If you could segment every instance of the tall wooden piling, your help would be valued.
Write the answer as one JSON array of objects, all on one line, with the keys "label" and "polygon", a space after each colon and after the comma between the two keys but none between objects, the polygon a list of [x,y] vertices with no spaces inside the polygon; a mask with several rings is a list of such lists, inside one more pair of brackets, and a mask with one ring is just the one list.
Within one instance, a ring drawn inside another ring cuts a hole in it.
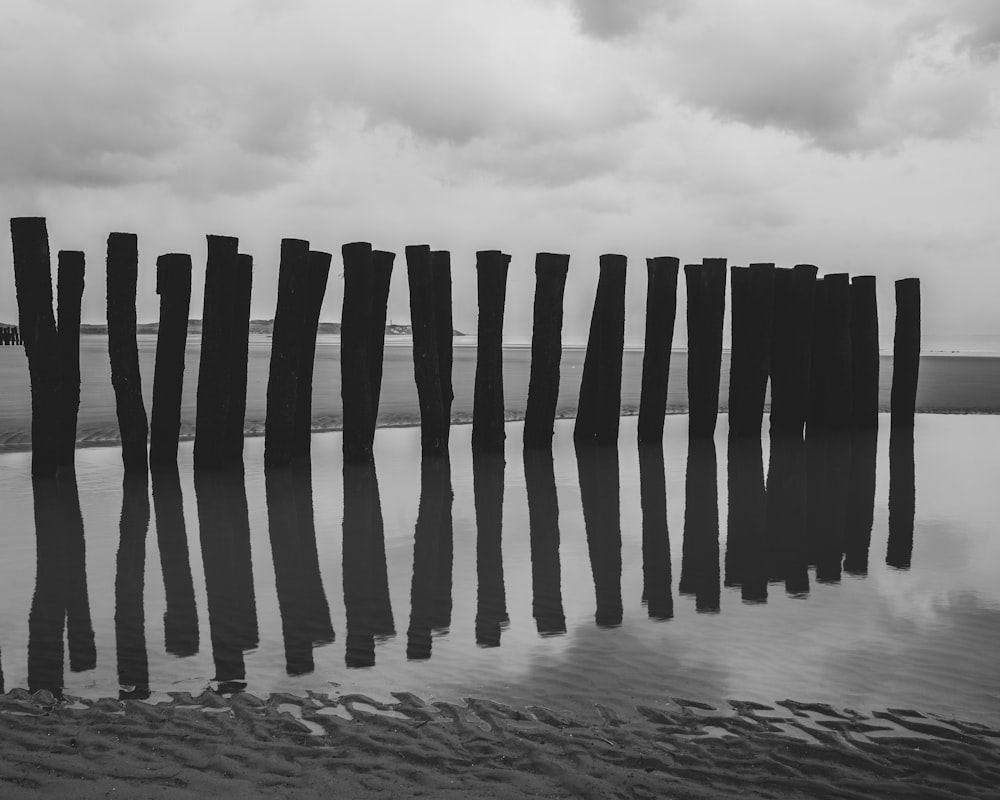
[{"label": "tall wooden piling", "polygon": [[343,455],[345,463],[365,463],[373,460],[371,432],[374,428],[371,376],[372,361],[370,351],[372,346],[373,280],[373,254],[371,244],[366,242],[356,242],[343,245],[344,285],[341,336],[341,391],[343,406]]},{"label": "tall wooden piling", "polygon": [[648,281],[645,326],[645,334],[638,425],[638,442],[658,443],[662,441],[668,387],[674,325],[676,314],[676,293],[679,265],[679,258],[666,256],[646,259]]},{"label": "tall wooden piling", "polygon": [[441,390],[444,436],[446,445],[450,435],[451,409],[454,395],[452,383],[453,361],[453,322],[451,265],[449,251],[430,251],[430,263],[432,275],[432,301],[434,309],[435,340],[438,358],[438,371]]},{"label": "tall wooden piling", "polygon": [[247,397],[247,379],[249,348],[249,329],[252,286],[253,256],[238,253],[232,291],[233,305],[229,340],[231,367],[229,392],[230,396],[226,416],[226,440],[224,446],[226,457],[233,461],[241,461],[244,447],[244,432]]},{"label": "tall wooden piling", "polygon": [[196,422],[194,452],[194,468],[214,468],[223,466],[228,460],[227,436],[233,366],[231,341],[232,323],[235,305],[233,297],[238,267],[238,241],[235,237],[208,235],[207,240],[207,257],[202,324],[201,349],[196,402]]},{"label": "tall wooden piling", "polygon": [[896,313],[895,322],[891,395],[891,427],[913,428],[914,422],[920,355],[921,335],[920,283],[919,278],[907,278],[895,282]]},{"label": "tall wooden piling", "polygon": [[507,277],[510,256],[497,250],[477,252],[477,282],[479,310],[473,417],[472,450],[477,453],[503,452],[505,435],[504,426],[504,405],[502,359],[502,335]]},{"label": "tall wooden piling", "polygon": [[687,314],[688,344],[689,437],[711,437],[714,433],[718,414],[723,324],[725,308],[726,258],[706,258],[701,265],[685,265],[685,274],[688,296]]},{"label": "tall wooden piling", "polygon": [[829,346],[826,293],[827,285],[824,278],[819,278],[815,285],[813,312],[813,322],[810,340],[810,359],[809,386],[806,418],[808,429],[815,432],[825,428],[824,406],[827,377],[827,365],[829,358]]},{"label": "tall wooden piling", "polygon": [[148,468],[147,454],[148,422],[142,395],[136,332],[136,297],[138,265],[137,236],[130,233],[110,233],[107,243],[107,314],[109,351],[112,383],[115,391],[117,416],[121,435],[123,464],[126,472],[146,472]]},{"label": "tall wooden piling", "polygon": [[850,276],[844,272],[825,276],[824,280],[825,310],[824,329],[827,342],[825,348],[827,359],[825,364],[820,365],[821,385],[823,389],[822,418],[824,427],[830,430],[843,430],[850,427],[852,419],[852,378],[851,299]]},{"label": "tall wooden piling", "polygon": [[440,372],[435,320],[434,279],[431,264],[431,252],[427,245],[407,246],[405,251],[410,299],[414,370],[421,417],[421,442],[422,452],[425,457],[442,456],[448,454],[448,437]]},{"label": "tall wooden piling", "polygon": [[320,251],[309,251],[307,260],[306,293],[301,323],[302,327],[299,351],[298,382],[295,400],[296,405],[294,422],[292,451],[293,457],[307,459],[311,452],[312,411],[313,379],[319,320],[327,286],[332,257],[331,253]]},{"label": "tall wooden piling", "polygon": [[770,374],[771,391],[770,418],[770,433],[801,436],[807,414],[809,395],[812,331],[817,269],[814,265],[800,264],[791,269],[776,269],[774,283],[774,300],[771,345]]},{"label": "tall wooden piling", "polygon": [[622,367],[624,340],[626,261],[625,255],[605,254],[600,256],[600,271],[583,370],[574,435],[574,440],[579,443],[613,444],[617,442],[620,416]]},{"label": "tall wooden piling", "polygon": [[58,459],[59,375],[59,351],[52,297],[51,262],[45,217],[16,217],[10,219],[16,294],[19,312],[19,329],[22,333],[29,371],[32,414],[31,431],[32,453],[31,473],[34,478],[56,474]]},{"label": "tall wooden piling", "polygon": [[372,314],[370,320],[370,338],[369,345],[371,398],[372,408],[371,414],[372,424],[376,424],[381,391],[388,298],[395,253],[381,250],[372,250]]},{"label": "tall wooden piling", "polygon": [[731,273],[732,319],[731,369],[729,391],[729,427],[731,435],[760,437],[763,410],[770,367],[772,326],[774,314],[774,290],[775,266],[771,263],[756,263],[747,268],[733,267]]},{"label": "tall wooden piling", "polygon": [[875,276],[855,276],[851,283],[851,330],[852,408],[852,422],[854,427],[860,429],[878,428],[879,360],[878,319]]},{"label": "tall wooden piling", "polygon": [[568,254],[537,253],[535,263],[536,288],[534,298],[530,374],[523,432],[524,447],[543,448],[551,447],[560,380],[559,371],[562,345],[561,338],[564,293],[569,261]]},{"label": "tall wooden piling", "polygon": [[61,467],[73,468],[76,440],[77,423],[80,400],[80,336],[81,304],[84,285],[85,259],[82,251],[59,251],[57,273],[57,332],[59,351],[59,368],[60,390],[58,462]]},{"label": "tall wooden piling", "polygon": [[303,240],[286,238],[281,240],[281,252],[278,282],[278,294],[273,328],[265,420],[265,466],[280,466],[289,464],[293,454],[293,435],[297,404],[303,323],[307,305],[309,257],[309,243]]},{"label": "tall wooden piling", "polygon": [[151,464],[174,464],[176,460],[179,432],[186,343],[190,305],[192,265],[189,254],[172,253],[159,256],[157,260],[156,290],[160,298],[159,316],[154,373],[149,456]]}]

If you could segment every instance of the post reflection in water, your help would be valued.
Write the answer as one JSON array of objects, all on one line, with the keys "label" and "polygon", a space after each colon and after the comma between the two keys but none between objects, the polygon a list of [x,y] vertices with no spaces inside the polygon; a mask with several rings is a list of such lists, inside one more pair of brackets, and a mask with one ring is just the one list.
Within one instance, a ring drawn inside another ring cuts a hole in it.
[{"label": "post reflection in water", "polygon": [[807,517],[809,533],[809,561],[816,569],[816,580],[821,583],[837,583],[841,580],[842,563],[845,547],[851,463],[851,439],[849,434],[820,431],[807,433],[806,441],[807,461]]},{"label": "post reflection in water", "polygon": [[584,520],[590,560],[595,587],[596,607],[595,621],[599,627],[612,627],[621,625],[623,617],[621,583],[622,561],[621,551],[622,547],[620,511],[620,481],[618,447],[587,443],[576,443],[575,447]]},{"label": "post reflection in water", "polygon": [[914,530],[915,508],[915,465],[913,428],[891,428],[889,451],[889,532],[886,557],[886,564],[897,569],[909,569],[911,564]]},{"label": "post reflection in water", "polygon": [[204,566],[210,631],[217,683],[219,692],[239,691],[245,688],[245,670],[243,653],[256,647],[259,641],[253,581],[248,512],[242,465],[222,470],[195,470],[194,479],[202,556]]},{"label": "post reflection in water", "polygon": [[293,676],[308,674],[314,671],[313,646],[333,642],[334,634],[320,572],[316,540],[310,464],[306,463],[292,466],[265,469],[265,493],[268,518],[268,527],[282,628],[287,674]]},{"label": "post reflection in water", "polygon": [[523,452],[524,470],[527,494],[532,575],[533,613],[538,633],[544,637],[566,633],[566,623],[561,594],[561,567],[559,551],[560,540],[558,499],[552,452],[544,448],[525,448]]},{"label": "post reflection in water", "polygon": [[452,567],[453,555],[452,504],[453,500],[449,458],[422,458],[420,499],[414,537],[413,575],[411,586],[411,612],[407,636],[407,658],[411,660],[424,660],[430,658],[432,647],[432,631],[447,632],[451,619]]},{"label": "post reflection in water", "polygon": [[198,654],[200,638],[198,618],[189,555],[187,533],[183,509],[183,499],[178,468],[175,463],[151,466],[152,492],[158,548],[160,557],[165,592],[164,635],[166,652],[180,658]]},{"label": "post reflection in water", "polygon": [[716,449],[712,439],[690,439],[689,444],[685,485],[685,505],[681,573],[679,588],[680,594],[695,595],[696,610],[701,613],[716,613],[720,611],[719,525]]},{"label": "post reflection in water", "polygon": [[342,555],[343,583],[347,630],[345,663],[350,668],[375,666],[375,642],[385,640],[396,634],[389,592],[383,522],[375,463],[346,463],[343,468],[343,484],[344,498]]},{"label": "post reflection in water", "polygon": [[740,587],[743,601],[749,603],[766,603],[768,578],[767,509],[760,437],[738,436],[730,434],[728,441],[727,478],[728,492],[728,529],[725,560],[725,586]]},{"label": "post reflection in water", "polygon": [[843,568],[849,575],[862,576],[867,574],[870,542],[874,519],[874,508],[876,485],[877,429],[862,429],[854,432],[852,440],[846,527]]},{"label": "post reflection in water", "polygon": [[769,571],[771,580],[783,580],[788,596],[802,597],[808,594],[810,586],[808,569],[806,495],[806,459],[805,444],[801,435],[772,434],[770,441],[770,452],[766,491],[766,508],[767,530],[771,565]]},{"label": "post reflection in water", "polygon": [[505,470],[505,460],[502,453],[484,452],[473,454],[473,480],[475,512],[477,531],[477,606],[475,622],[476,645],[483,647],[499,647],[502,629],[506,628],[509,622],[506,604],[502,552],[502,520]]},{"label": "post reflection in water", "polygon": [[666,620],[673,618],[672,571],[668,525],[665,469],[662,441],[638,444],[640,491],[642,519],[643,588],[642,599],[647,608],[649,619]]},{"label": "post reflection in water", "polygon": [[123,480],[123,496],[120,523],[120,539],[116,562],[115,597],[115,628],[117,647],[117,665],[121,699],[144,699],[149,697],[149,672],[145,633],[145,622],[143,601],[146,547],[150,516],[148,477],[145,473],[126,473]]},{"label": "post reflection in water", "polygon": [[[61,697],[64,681],[64,628],[67,633],[70,667],[73,672],[87,671],[96,667],[96,652],[86,579],[86,563],[84,530],[75,475],[68,473],[55,478],[36,479],[32,481],[36,535],[36,583],[29,618],[28,669],[28,690],[46,689]],[[0,673],[0,692],[3,687]]]}]

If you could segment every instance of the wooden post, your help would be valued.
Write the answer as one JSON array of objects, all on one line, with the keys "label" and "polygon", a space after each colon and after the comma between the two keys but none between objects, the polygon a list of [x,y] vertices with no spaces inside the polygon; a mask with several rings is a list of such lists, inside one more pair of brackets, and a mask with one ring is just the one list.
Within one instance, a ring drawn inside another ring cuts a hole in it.
[{"label": "wooden post", "polygon": [[534,298],[530,374],[523,432],[524,447],[550,448],[559,391],[564,288],[568,270],[569,254],[537,253],[535,263],[536,286]]},{"label": "wooden post", "polygon": [[772,434],[787,434],[801,437],[808,410],[813,327],[813,313],[815,300],[817,267],[801,263],[792,269],[779,269],[775,270],[774,295],[774,316],[772,327],[770,371],[771,393],[770,428]]},{"label": "wooden post", "polygon": [[731,435],[760,437],[770,363],[772,327],[774,312],[774,289],[775,265],[770,263],[756,263],[747,268],[732,267],[732,320],[731,369],[729,391],[729,430]]},{"label": "wooden post", "polygon": [[537,448],[526,448],[523,452],[524,472],[527,495],[532,579],[532,609],[538,633],[543,636],[554,635],[567,632],[561,592],[561,570],[559,550],[560,535],[557,488],[551,451]]},{"label": "wooden post", "polygon": [[341,391],[343,407],[343,457],[345,463],[364,463],[373,461],[372,440],[374,405],[372,401],[371,373],[372,361],[370,350],[372,345],[373,281],[373,254],[371,244],[366,242],[344,244],[342,249],[344,269],[344,290],[341,335]]},{"label": "wooden post", "polygon": [[130,233],[110,233],[107,243],[107,320],[111,376],[116,398],[116,407],[122,446],[123,465],[126,472],[146,472],[148,468],[147,454],[148,422],[143,400],[136,336],[136,294],[138,265],[137,236]]},{"label": "wooden post", "polygon": [[878,428],[879,361],[878,318],[875,276],[855,276],[851,283],[851,325],[852,417],[853,427],[860,429]]},{"label": "wooden post", "polygon": [[176,463],[180,423],[180,416],[191,289],[192,265],[190,255],[174,253],[159,256],[157,260],[156,290],[160,297],[159,319],[154,372],[149,458],[151,465]]},{"label": "wooden post", "polygon": [[207,240],[207,259],[202,320],[201,350],[197,390],[194,468],[215,468],[223,466],[228,459],[229,450],[227,437],[233,366],[231,358],[232,321],[235,308],[234,295],[238,265],[238,241],[235,237],[208,235]]},{"label": "wooden post", "polygon": [[52,300],[51,264],[45,217],[15,217],[10,220],[16,293],[19,312],[19,331],[23,331],[23,341],[29,369],[32,413],[31,431],[32,453],[31,471],[33,478],[56,475],[58,460],[58,425],[60,397],[58,339]]},{"label": "wooden post", "polygon": [[245,418],[247,398],[247,379],[249,348],[249,328],[252,285],[253,257],[248,254],[237,254],[232,291],[233,305],[229,339],[231,367],[228,407],[226,417],[226,440],[224,446],[226,457],[233,461],[241,461],[243,455]]},{"label": "wooden post", "polygon": [[449,251],[430,251],[430,264],[432,276],[432,297],[436,344],[438,359],[438,371],[441,390],[444,440],[446,447],[450,437],[451,409],[454,395],[452,384],[453,358],[453,332],[452,283]]},{"label": "wooden post", "polygon": [[685,265],[685,273],[688,296],[687,316],[688,340],[689,437],[711,437],[714,433],[718,414],[723,324],[725,306],[726,258],[705,258],[702,265]]},{"label": "wooden post", "polygon": [[80,328],[82,295],[84,287],[85,257],[82,251],[59,251],[57,273],[57,332],[59,348],[59,366],[60,392],[58,461],[61,467],[74,468],[77,423],[80,400]]},{"label": "wooden post", "polygon": [[439,364],[439,351],[437,345],[433,277],[430,248],[426,245],[406,246],[405,250],[410,298],[414,370],[421,416],[421,442],[422,452],[425,457],[436,457],[448,455],[448,437]]},{"label": "wooden post", "polygon": [[825,312],[824,328],[827,341],[826,349],[827,357],[825,368],[821,367],[823,394],[822,414],[827,430],[843,430],[850,427],[852,418],[852,381],[851,298],[850,277],[846,272],[824,276]]},{"label": "wooden post", "polygon": [[640,498],[642,517],[643,599],[650,619],[665,620],[673,618],[672,571],[667,513],[667,496],[662,441],[641,443],[639,447]]},{"label": "wooden post", "polygon": [[280,466],[290,464],[293,454],[293,443],[301,358],[301,344],[308,290],[309,243],[303,240],[287,238],[281,240],[281,253],[278,283],[278,294],[273,328],[265,420],[265,466]]},{"label": "wooden post", "polygon": [[895,282],[896,309],[891,396],[891,427],[913,428],[914,422],[919,368],[921,337],[920,282],[918,278],[907,278]]},{"label": "wooden post", "polygon": [[377,423],[379,401],[381,392],[388,297],[395,254],[387,251],[373,250],[372,255],[372,310],[369,347],[371,396],[372,408],[371,414],[372,440],[374,439],[374,428]]},{"label": "wooden post", "polygon": [[308,460],[311,451],[313,379],[319,320],[333,254],[321,251],[309,251],[303,314],[300,321],[302,326],[299,350],[298,383],[295,400],[296,404],[293,433],[292,456]]},{"label": "wooden post", "polygon": [[477,537],[476,541],[477,603],[475,622],[476,644],[482,647],[500,647],[501,630],[509,623],[506,604],[502,552],[502,518],[505,462],[502,452],[480,452],[473,455],[473,486]]},{"label": "wooden post", "polygon": [[573,441],[581,443],[616,444],[618,435],[620,415],[625,306],[626,256],[614,254],[600,255],[600,271],[583,370]]},{"label": "wooden post", "polygon": [[666,257],[646,258],[648,282],[646,308],[644,349],[638,424],[638,442],[661,443],[666,406],[673,335],[676,312],[676,293],[679,265],[677,257]]},{"label": "wooden post", "polygon": [[479,311],[473,416],[472,449],[474,453],[503,452],[505,436],[502,356],[502,334],[507,276],[510,256],[497,250],[477,251],[477,282]]}]

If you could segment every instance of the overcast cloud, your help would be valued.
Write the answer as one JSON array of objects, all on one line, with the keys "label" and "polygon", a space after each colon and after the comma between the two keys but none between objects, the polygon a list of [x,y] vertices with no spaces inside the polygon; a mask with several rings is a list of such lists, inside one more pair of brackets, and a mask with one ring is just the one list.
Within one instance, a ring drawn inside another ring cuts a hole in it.
[{"label": "overcast cloud", "polygon": [[[510,337],[529,335],[534,252],[549,249],[572,253],[567,334],[585,337],[601,251],[630,256],[628,338],[641,341],[646,255],[675,254],[686,263],[721,254],[732,261],[815,262],[823,271],[875,272],[880,278],[884,330],[891,330],[891,280],[911,274],[925,279],[925,328],[929,333],[997,332],[995,309],[1000,157],[1000,3],[990,0],[672,0],[422,0],[136,3],[129,0],[6,0],[0,13],[0,206],[5,216],[46,215],[53,249],[85,249],[89,268],[84,318],[103,318],[103,252],[108,231],[138,232],[142,265],[138,316],[156,319],[153,266],[159,252],[188,251],[203,265],[206,233],[234,234],[256,259],[253,316],[273,316],[278,248],[282,236],[299,236],[336,253],[344,242],[364,239],[400,253],[389,314],[408,320],[402,247],[422,242],[453,250],[458,328],[475,330],[474,250],[500,248],[513,254],[506,330]],[[7,288],[0,295],[0,321],[16,318],[9,243],[0,259]],[[340,319],[340,285],[332,281],[323,318]]]}]

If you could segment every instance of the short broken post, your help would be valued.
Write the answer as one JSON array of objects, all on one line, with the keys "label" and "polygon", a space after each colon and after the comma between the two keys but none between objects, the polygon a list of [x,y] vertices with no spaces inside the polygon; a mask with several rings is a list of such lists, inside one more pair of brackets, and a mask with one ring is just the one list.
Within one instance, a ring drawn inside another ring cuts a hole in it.
[{"label": "short broken post", "polygon": [[77,424],[80,401],[81,376],[80,369],[80,338],[81,304],[84,285],[85,259],[83,251],[64,251],[58,252],[57,281],[57,332],[59,351],[59,370],[60,390],[58,462],[60,467],[74,468]]},{"label": "short broken post", "polygon": [[534,298],[529,385],[523,432],[523,445],[532,448],[550,448],[559,393],[561,352],[562,348],[561,336],[565,283],[568,271],[569,254],[537,253],[535,263],[536,288]]},{"label": "short broken post", "polygon": [[914,424],[919,368],[921,337],[920,281],[915,277],[895,281],[896,314],[895,322],[891,395],[891,426],[895,428],[912,428]]},{"label": "short broken post", "polygon": [[180,430],[180,415],[185,364],[185,355],[191,293],[192,263],[189,254],[172,253],[159,256],[157,260],[156,291],[160,298],[159,317],[154,372],[150,433],[149,461],[151,465],[175,464]]},{"label": "short broken post", "polygon": [[773,314],[775,266],[771,263],[756,263],[747,268],[733,267],[731,272],[732,320],[732,334],[729,397],[729,435],[760,437],[770,362]]},{"label": "short broken post", "polygon": [[442,393],[435,322],[434,279],[431,264],[431,253],[428,245],[412,245],[405,248],[410,300],[414,371],[421,417],[421,449],[424,457],[440,457],[448,454],[448,435]]},{"label": "short broken post", "polygon": [[332,254],[322,251],[309,251],[308,256],[308,271],[306,281],[305,307],[303,312],[296,397],[296,407],[293,434],[293,457],[308,459],[311,452],[313,375],[314,371],[319,319],[328,281]]},{"label": "short broken post", "polygon": [[689,427],[689,437],[710,438],[715,432],[719,402],[723,323],[725,307],[726,258],[706,258],[701,265],[685,265],[685,274],[687,289]]},{"label": "short broken post", "polygon": [[115,391],[117,416],[121,438],[123,465],[126,473],[145,473],[148,469],[147,443],[148,437],[148,421],[143,401],[136,335],[136,298],[138,266],[137,235],[129,233],[110,233],[107,242],[107,315],[109,351],[112,383]]},{"label": "short broken post", "polygon": [[648,282],[646,308],[644,349],[638,424],[638,442],[662,442],[669,378],[669,373],[676,309],[676,293],[679,265],[679,258],[666,256],[646,259]]},{"label": "short broken post", "polygon": [[253,256],[238,253],[232,288],[232,306],[229,341],[231,368],[229,391],[229,401],[226,414],[226,438],[224,448],[227,459],[240,462],[243,456],[249,348],[249,329],[252,286]]},{"label": "short broken post", "polygon": [[852,426],[859,429],[873,429],[878,427],[879,358],[878,327],[878,317],[875,276],[855,276],[851,283],[851,342],[852,396]]},{"label": "short broken post", "polygon": [[625,307],[626,256],[617,254],[600,255],[600,271],[583,370],[574,435],[576,443],[615,444],[618,436],[620,416]]},{"label": "short broken post", "polygon": [[503,452],[505,438],[502,357],[502,334],[507,278],[510,256],[497,250],[477,251],[477,281],[479,310],[473,416],[472,449],[474,453]]},{"label": "short broken post", "polygon": [[788,434],[801,437],[807,414],[809,395],[813,316],[817,269],[814,265],[800,264],[791,269],[776,269],[775,274],[770,369],[771,394],[770,415],[770,429],[772,434]]},{"label": "short broken post", "polygon": [[365,241],[342,245],[344,272],[344,291],[341,321],[341,392],[343,408],[343,456],[345,464],[373,463],[372,416],[374,409],[372,401],[371,372],[372,363],[369,350],[372,343],[371,318],[373,310],[373,253],[371,244]]}]

